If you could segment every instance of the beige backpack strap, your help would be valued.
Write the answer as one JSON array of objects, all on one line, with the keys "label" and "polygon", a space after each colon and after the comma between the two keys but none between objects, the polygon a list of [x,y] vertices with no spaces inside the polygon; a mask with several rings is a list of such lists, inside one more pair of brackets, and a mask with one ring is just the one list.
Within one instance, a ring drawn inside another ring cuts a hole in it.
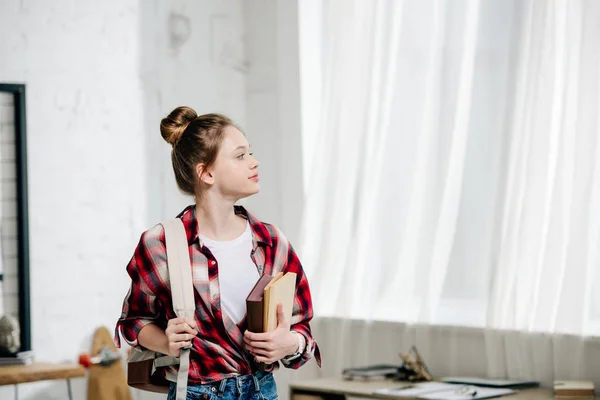
[{"label": "beige backpack strap", "polygon": [[[187,236],[181,219],[177,218],[161,223],[165,231],[165,236],[167,260],[173,305],[174,311],[178,317],[186,317],[194,321],[196,309],[193,290],[192,273]],[[179,360],[179,369],[177,379],[176,400],[186,400],[189,366],[190,347],[181,349]]]}]

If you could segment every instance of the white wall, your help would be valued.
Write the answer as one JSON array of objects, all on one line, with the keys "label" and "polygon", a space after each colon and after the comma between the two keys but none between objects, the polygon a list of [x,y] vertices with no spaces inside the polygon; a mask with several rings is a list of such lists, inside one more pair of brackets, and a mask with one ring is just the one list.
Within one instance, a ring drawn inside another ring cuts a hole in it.
[{"label": "white wall", "polygon": [[152,0],[141,2],[140,14],[141,60],[140,69],[143,86],[144,120],[144,129],[147,133],[145,153],[148,157],[149,191],[149,221],[156,221],[175,215],[194,200],[190,197],[180,194],[175,183],[170,160],[170,147],[161,137],[158,129],[161,119],[177,106],[189,105],[200,114],[212,112],[225,113],[243,127],[246,121],[246,76],[247,66],[243,39],[244,25],[241,0],[215,1],[206,0],[202,1],[185,0],[169,1]]},{"label": "white wall", "polygon": [[244,3],[244,9],[246,32],[246,44],[248,64],[247,87],[247,121],[245,127],[256,155],[261,162],[261,193],[247,200],[246,204],[259,218],[277,225],[294,244],[298,241],[303,201],[303,188],[299,75],[297,1],[281,0],[252,0]]},{"label": "white wall", "polygon": [[[167,112],[181,104],[191,105],[199,112],[216,111],[226,113],[244,125],[246,108],[242,1],[171,1],[115,1],[75,2],[63,0],[50,2],[9,0],[0,2],[0,82],[26,83],[27,87],[31,285],[32,346],[39,361],[76,361],[79,352],[88,351],[92,333],[97,325],[114,328],[128,284],[125,268],[142,231],[162,218],[176,214],[189,200],[177,193],[171,171],[168,146],[159,135],[158,122]],[[66,384],[60,381],[20,385],[20,399],[45,399],[66,398]],[[85,398],[85,379],[73,380],[75,399]],[[0,387],[0,398],[13,398],[12,387]],[[165,398],[161,396],[141,396],[145,398]]]},{"label": "white wall", "polygon": [[[176,106],[187,104],[200,113],[221,112],[231,116],[246,132],[261,163],[262,193],[244,202],[259,217],[279,225],[295,244],[302,210],[302,183],[297,38],[297,2],[280,0],[183,1],[118,1],[77,3],[64,0],[51,2],[10,0],[0,3],[0,81],[27,84],[32,325],[32,345],[40,361],[76,361],[78,353],[88,351],[93,331],[99,325],[114,327],[129,280],[124,270],[142,231],[163,218],[173,216],[193,200],[178,193],[172,174],[169,146],[161,139],[158,128],[160,119]],[[45,382],[20,385],[21,399],[46,399],[66,397],[65,382]],[[86,379],[73,380],[75,398],[85,398]],[[0,386],[0,399],[13,397],[13,388]],[[135,398],[149,399],[165,397],[135,392]]]},{"label": "white wall", "polygon": [[[50,2],[3,1],[0,6],[0,81],[26,83],[27,89],[28,137],[32,346],[39,360],[76,362],[78,353],[88,350],[90,335],[97,325],[114,325],[126,285],[123,268],[138,233],[145,225],[146,204],[142,200],[146,192],[145,153],[135,150],[144,147],[139,61],[138,2],[78,3],[64,1]],[[64,382],[24,384],[20,391],[22,398],[40,399],[67,396]],[[85,381],[81,379],[74,381],[75,396],[82,399]],[[1,387],[0,398],[12,397],[12,388]]]}]

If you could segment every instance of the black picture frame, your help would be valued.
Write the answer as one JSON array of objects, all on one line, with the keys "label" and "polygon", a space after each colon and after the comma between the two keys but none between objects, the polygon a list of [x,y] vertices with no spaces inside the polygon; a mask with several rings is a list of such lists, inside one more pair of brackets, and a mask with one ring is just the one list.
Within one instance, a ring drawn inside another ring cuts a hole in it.
[{"label": "black picture frame", "polygon": [[18,278],[18,304],[21,346],[19,351],[31,351],[31,328],[30,305],[30,272],[28,208],[27,151],[26,128],[26,84],[0,83],[0,92],[13,94],[14,104],[16,181],[17,224]]}]

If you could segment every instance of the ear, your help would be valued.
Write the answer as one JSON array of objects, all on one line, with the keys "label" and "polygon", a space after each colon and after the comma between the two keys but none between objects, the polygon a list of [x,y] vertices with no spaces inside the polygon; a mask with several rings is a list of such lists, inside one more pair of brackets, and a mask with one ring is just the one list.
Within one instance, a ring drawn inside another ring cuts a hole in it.
[{"label": "ear", "polygon": [[203,163],[201,163],[196,165],[196,173],[200,182],[210,185],[214,184],[214,177],[210,169],[205,169],[206,165]]}]

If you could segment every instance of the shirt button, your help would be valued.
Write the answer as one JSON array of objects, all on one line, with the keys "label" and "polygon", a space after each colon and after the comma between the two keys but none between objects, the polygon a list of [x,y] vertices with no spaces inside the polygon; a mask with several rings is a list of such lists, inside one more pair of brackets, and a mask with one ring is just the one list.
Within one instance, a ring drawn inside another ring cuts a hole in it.
[{"label": "shirt button", "polygon": [[216,261],[212,260],[211,263],[211,265],[215,265],[216,263]]}]

